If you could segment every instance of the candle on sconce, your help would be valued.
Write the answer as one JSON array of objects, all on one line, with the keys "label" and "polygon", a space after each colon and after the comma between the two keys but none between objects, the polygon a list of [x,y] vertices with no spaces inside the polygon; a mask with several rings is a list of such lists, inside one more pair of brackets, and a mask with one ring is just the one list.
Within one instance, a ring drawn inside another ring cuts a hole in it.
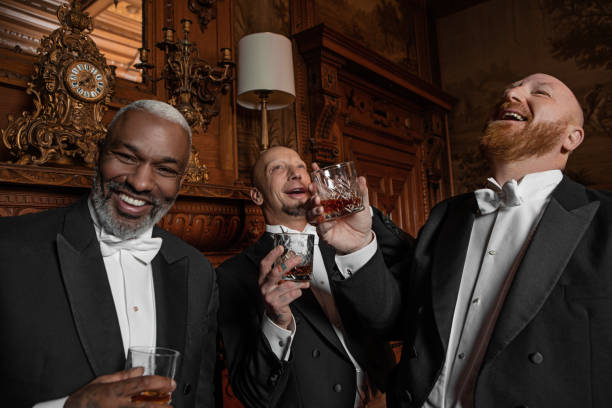
[{"label": "candle on sconce", "polygon": [[174,41],[174,34],[175,30],[171,27],[164,27],[162,30],[164,34],[164,42],[169,43],[173,43]]},{"label": "candle on sconce", "polygon": [[138,49],[140,56],[140,58],[141,62],[146,63],[148,62],[149,55],[150,51],[150,49],[146,48],[140,48]]},{"label": "candle on sconce", "polygon": [[192,21],[188,19],[183,19],[182,18],[181,23],[183,27],[183,31],[188,34],[190,33],[190,29],[192,24]]},{"label": "candle on sconce", "polygon": [[232,53],[231,48],[221,48],[221,62],[222,64],[231,63],[232,61]]}]

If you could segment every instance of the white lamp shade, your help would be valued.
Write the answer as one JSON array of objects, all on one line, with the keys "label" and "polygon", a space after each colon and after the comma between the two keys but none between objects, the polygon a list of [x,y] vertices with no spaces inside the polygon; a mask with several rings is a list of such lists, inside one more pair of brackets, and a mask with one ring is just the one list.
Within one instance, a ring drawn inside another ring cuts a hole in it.
[{"label": "white lamp shade", "polygon": [[295,89],[293,69],[292,45],[289,39],[279,34],[264,32],[247,35],[240,40],[238,46],[238,82],[237,101],[240,105],[250,109],[261,109],[261,101],[257,91],[268,91],[267,104],[267,110],[279,109],[291,104],[295,98]]}]

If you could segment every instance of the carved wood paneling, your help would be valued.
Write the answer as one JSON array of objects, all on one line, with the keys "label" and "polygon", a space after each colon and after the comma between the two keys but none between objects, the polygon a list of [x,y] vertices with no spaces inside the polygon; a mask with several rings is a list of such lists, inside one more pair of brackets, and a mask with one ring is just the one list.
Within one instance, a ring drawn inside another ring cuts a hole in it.
[{"label": "carved wood paneling", "polygon": [[397,225],[414,236],[424,221],[423,196],[420,181],[420,168],[417,155],[413,152],[401,151],[380,147],[373,143],[361,140],[345,134],[345,142],[351,154],[346,158],[355,162],[358,173],[367,178],[370,199],[370,203],[392,219]]},{"label": "carved wood paneling", "polygon": [[405,230],[414,235],[426,220],[433,205],[451,194],[452,190],[447,142],[446,114],[455,100],[435,86],[412,74],[352,40],[321,24],[294,36],[307,68],[312,160],[325,165],[347,160],[355,160],[358,172],[368,178],[372,203],[380,208]]},{"label": "carved wood paneling", "polygon": [[3,189],[0,193],[0,216],[16,216],[39,212],[53,208],[67,206],[72,204],[78,200],[78,195],[70,194],[64,194],[41,192],[35,194],[28,190],[16,188],[8,191]]},{"label": "carved wood paneling", "polygon": [[338,162],[342,156],[342,136],[337,127],[337,119],[341,109],[340,104],[340,94],[338,86],[338,70],[345,61],[333,54],[322,51],[316,44],[316,38],[306,40],[314,43],[305,49],[303,39],[300,41],[298,33],[297,41],[307,68],[307,79],[309,107],[308,115],[311,132],[309,143],[310,153],[312,161],[324,165]]},{"label": "carved wood paneling", "polygon": [[[298,47],[297,42],[293,38],[294,50],[293,58],[294,62],[294,73],[296,94],[295,107],[296,132],[297,140],[297,150],[300,155],[305,161],[310,162],[315,161],[312,156],[308,98],[308,71],[307,66],[302,56],[298,51]],[[314,13],[314,5],[312,0],[289,0],[290,14],[291,35],[298,33],[313,26],[315,18]]]},{"label": "carved wood paneling", "polygon": [[[18,184],[48,186],[53,186],[77,188],[90,188],[93,174],[93,170],[85,168],[67,168],[12,164],[8,163],[0,163],[0,183]],[[250,200],[249,195],[249,189],[245,187],[184,182],[180,191],[180,196],[194,197],[227,198],[245,200]]]}]

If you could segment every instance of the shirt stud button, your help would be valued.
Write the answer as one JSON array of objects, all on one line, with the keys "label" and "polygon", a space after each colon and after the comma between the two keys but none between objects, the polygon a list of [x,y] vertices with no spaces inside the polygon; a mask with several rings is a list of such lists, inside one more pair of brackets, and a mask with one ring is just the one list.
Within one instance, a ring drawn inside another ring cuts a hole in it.
[{"label": "shirt stud button", "polygon": [[480,299],[478,298],[474,298],[472,301],[473,304],[478,304],[480,301]]},{"label": "shirt stud button", "polygon": [[538,365],[542,363],[544,359],[543,355],[541,353],[537,352],[536,352],[529,355],[529,358],[532,363]]},{"label": "shirt stud button", "polygon": [[459,359],[464,359],[465,355],[464,353],[459,353],[458,356]]},{"label": "shirt stud button", "polygon": [[493,249],[490,249],[488,252],[489,255],[495,255],[496,253],[497,252]]},{"label": "shirt stud button", "polygon": [[191,391],[191,386],[188,382],[187,385],[186,383],[183,389],[183,393],[184,395],[188,395]]}]

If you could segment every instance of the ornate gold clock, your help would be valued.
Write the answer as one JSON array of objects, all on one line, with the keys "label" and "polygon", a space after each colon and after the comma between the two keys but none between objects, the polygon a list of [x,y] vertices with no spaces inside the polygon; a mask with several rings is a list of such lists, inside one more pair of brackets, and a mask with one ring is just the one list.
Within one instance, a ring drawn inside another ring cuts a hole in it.
[{"label": "ornate gold clock", "polygon": [[82,165],[93,166],[98,142],[105,137],[106,130],[102,123],[102,119],[113,94],[115,79],[114,71],[107,65],[105,57],[100,53],[89,34],[93,29],[92,19],[87,13],[81,12],[80,0],[72,0],[70,6],[62,4],[57,13],[60,27],[42,39],[38,58],[31,81],[28,85],[27,93],[34,96],[35,112],[25,112],[15,119],[9,116],[9,126],[2,132],[2,140],[17,164],[41,164]]},{"label": "ornate gold clock", "polygon": [[72,62],[64,72],[64,78],[69,91],[76,97],[86,102],[94,102],[103,98],[107,90],[108,84],[104,71],[99,68],[94,64],[88,61],[79,61]]}]

